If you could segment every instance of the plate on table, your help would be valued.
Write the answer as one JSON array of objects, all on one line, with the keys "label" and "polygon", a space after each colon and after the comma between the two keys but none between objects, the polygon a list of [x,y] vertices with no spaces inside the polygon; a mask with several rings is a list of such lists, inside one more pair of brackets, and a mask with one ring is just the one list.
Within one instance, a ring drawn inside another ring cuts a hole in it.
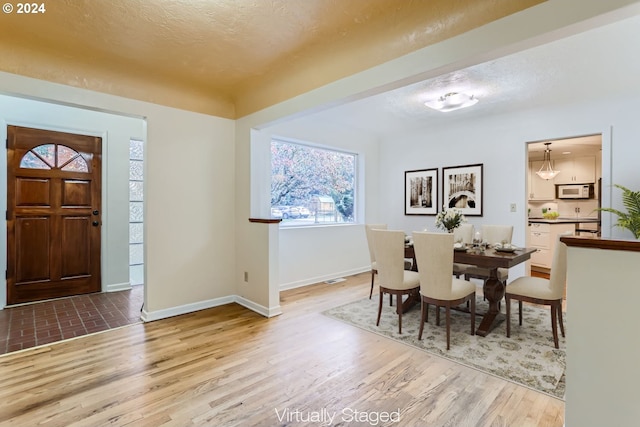
[{"label": "plate on table", "polygon": [[497,247],[496,246],[495,251],[499,252],[512,253],[519,249],[515,247]]},{"label": "plate on table", "polygon": [[465,252],[467,251],[467,247],[465,246],[454,246],[454,251],[459,252]]}]

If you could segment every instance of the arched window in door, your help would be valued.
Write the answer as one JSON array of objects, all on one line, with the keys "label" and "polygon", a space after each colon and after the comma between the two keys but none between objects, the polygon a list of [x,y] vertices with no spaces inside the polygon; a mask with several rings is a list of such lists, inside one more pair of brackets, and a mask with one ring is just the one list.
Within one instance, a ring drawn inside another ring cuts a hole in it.
[{"label": "arched window in door", "polygon": [[58,144],[43,144],[33,148],[26,153],[21,160],[20,167],[27,169],[59,169],[63,171],[74,172],[89,172],[89,168],[87,163],[80,153],[66,146]]}]

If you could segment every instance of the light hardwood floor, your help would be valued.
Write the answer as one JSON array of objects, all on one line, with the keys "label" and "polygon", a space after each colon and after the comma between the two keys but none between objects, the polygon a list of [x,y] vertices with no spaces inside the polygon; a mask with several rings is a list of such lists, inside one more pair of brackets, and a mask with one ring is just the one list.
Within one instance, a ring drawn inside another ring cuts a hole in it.
[{"label": "light hardwood floor", "polygon": [[[334,414],[332,425],[355,426],[563,426],[564,403],[559,400],[345,324],[322,315],[323,310],[369,295],[369,273],[350,277],[347,281],[332,285],[320,284],[283,292],[281,297],[284,314],[269,320],[235,304],[145,324],[134,325],[72,340],[0,356],[0,425],[35,426],[42,424],[49,426],[319,426]],[[375,415],[396,417],[397,410],[401,421],[373,423]],[[312,416],[321,417],[318,422],[307,421]]]}]

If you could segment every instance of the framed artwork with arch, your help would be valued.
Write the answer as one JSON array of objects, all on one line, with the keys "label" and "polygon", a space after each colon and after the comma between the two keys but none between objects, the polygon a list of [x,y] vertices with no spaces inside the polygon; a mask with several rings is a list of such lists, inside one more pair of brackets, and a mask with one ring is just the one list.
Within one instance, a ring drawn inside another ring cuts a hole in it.
[{"label": "framed artwork with arch", "polygon": [[467,165],[448,167],[444,167],[442,171],[443,190],[443,204],[445,209],[454,208],[460,209],[465,216],[482,216],[483,212],[483,164],[475,164],[471,165]]}]

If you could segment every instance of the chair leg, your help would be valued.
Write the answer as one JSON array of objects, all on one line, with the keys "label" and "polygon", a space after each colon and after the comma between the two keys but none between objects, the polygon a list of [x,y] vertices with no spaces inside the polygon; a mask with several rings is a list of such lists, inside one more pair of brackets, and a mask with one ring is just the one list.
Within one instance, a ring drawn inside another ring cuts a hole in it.
[{"label": "chair leg", "polygon": [[445,308],[446,316],[446,332],[447,346],[447,350],[451,349],[450,348],[450,325],[451,321],[450,314],[450,307],[448,303]]},{"label": "chair leg", "polygon": [[420,340],[422,340],[422,336],[424,328],[424,324],[426,321],[428,309],[428,304],[426,304],[423,299],[421,302],[421,319],[418,338]]},{"label": "chair leg", "polygon": [[476,296],[474,291],[470,301],[471,302],[470,306],[471,322],[471,335],[475,335],[475,310],[476,302],[475,300]]},{"label": "chair leg", "polygon": [[506,313],[506,336],[510,338],[510,327],[511,303],[509,295],[505,295]]},{"label": "chair leg", "polygon": [[402,300],[401,295],[397,295],[396,299],[397,301],[397,310],[399,321],[399,334],[403,333],[402,332],[401,330],[402,328]]},{"label": "chair leg", "polygon": [[384,290],[380,289],[379,299],[379,303],[377,319],[376,326],[379,326],[381,315],[383,300],[383,291]]},{"label": "chair leg", "polygon": [[436,312],[436,325],[439,326],[440,326],[440,310],[439,312],[440,306],[436,305],[434,305]]},{"label": "chair leg", "polygon": [[522,312],[523,304],[521,300],[518,300],[519,314],[519,325],[522,326],[523,319]]},{"label": "chair leg", "polygon": [[562,337],[565,337],[565,332],[563,324],[562,304],[561,300],[560,303],[558,305],[558,317],[560,325],[560,329],[561,331]]},{"label": "chair leg", "polygon": [[372,297],[372,293],[374,288],[374,284],[375,272],[373,269],[371,272],[371,286],[369,299],[373,298]]},{"label": "chair leg", "polygon": [[559,347],[558,335],[557,328],[557,306],[556,304],[552,304],[550,308],[551,313],[552,329],[553,336],[555,348],[558,349]]}]

